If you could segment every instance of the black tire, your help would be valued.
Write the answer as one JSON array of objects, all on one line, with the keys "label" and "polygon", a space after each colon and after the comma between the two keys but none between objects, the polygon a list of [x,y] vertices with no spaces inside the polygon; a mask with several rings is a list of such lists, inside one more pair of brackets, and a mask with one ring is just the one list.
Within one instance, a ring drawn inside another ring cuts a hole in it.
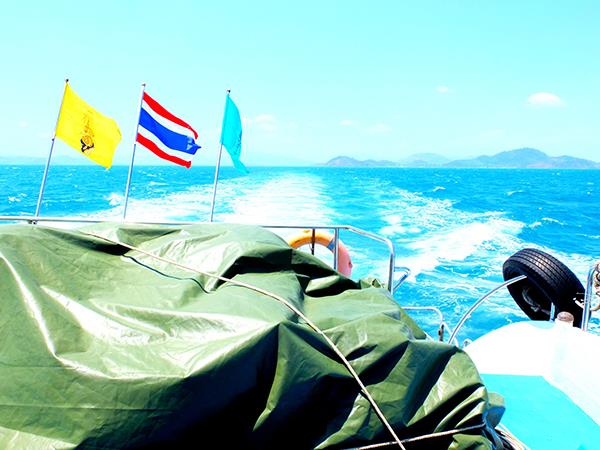
[{"label": "black tire", "polygon": [[566,266],[551,255],[536,249],[527,248],[517,252],[506,260],[503,266],[503,275],[505,281],[520,275],[527,275],[526,279],[508,286],[508,290],[515,301],[528,317],[534,320],[550,320],[551,303],[555,304],[555,314],[564,311],[570,312],[575,317],[574,326],[580,326],[583,313],[582,308],[574,301],[583,299],[585,290],[576,275]]}]

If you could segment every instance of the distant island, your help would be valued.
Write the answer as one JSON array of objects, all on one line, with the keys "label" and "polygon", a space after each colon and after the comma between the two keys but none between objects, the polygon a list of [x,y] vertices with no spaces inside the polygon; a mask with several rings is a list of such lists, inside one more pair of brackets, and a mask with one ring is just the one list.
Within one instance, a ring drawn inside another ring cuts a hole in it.
[{"label": "distant island", "polygon": [[472,159],[452,160],[433,153],[425,153],[415,154],[399,161],[377,160],[358,160],[345,156],[337,156],[321,166],[333,167],[397,167],[422,168],[426,167],[469,168],[532,168],[555,169],[600,169],[600,163],[589,160],[567,156],[552,157],[539,150],[531,148],[522,148],[498,153],[492,156],[483,155]]}]

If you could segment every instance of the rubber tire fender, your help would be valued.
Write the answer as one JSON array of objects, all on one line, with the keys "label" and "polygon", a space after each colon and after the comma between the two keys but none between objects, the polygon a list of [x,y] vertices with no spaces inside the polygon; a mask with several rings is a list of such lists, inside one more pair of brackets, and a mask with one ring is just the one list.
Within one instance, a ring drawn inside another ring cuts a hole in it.
[{"label": "rubber tire fender", "polygon": [[567,266],[554,257],[540,250],[531,248],[526,248],[519,251],[507,259],[503,265],[503,276],[505,281],[524,274],[528,278],[508,286],[510,294],[518,305],[531,320],[550,320],[551,303],[555,304],[555,314],[564,311],[570,312],[574,317],[574,326],[580,326],[584,310],[575,301],[583,299],[585,290],[578,278]]}]

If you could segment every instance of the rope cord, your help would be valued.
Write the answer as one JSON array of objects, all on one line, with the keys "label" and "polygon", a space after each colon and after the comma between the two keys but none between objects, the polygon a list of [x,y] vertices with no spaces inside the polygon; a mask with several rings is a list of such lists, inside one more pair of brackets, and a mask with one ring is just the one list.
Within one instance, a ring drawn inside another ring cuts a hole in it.
[{"label": "rope cord", "polygon": [[218,275],[209,273],[177,262],[177,261],[154,254],[143,250],[137,247],[121,242],[93,233],[81,231],[82,233],[140,253],[165,263],[170,264],[185,270],[230,283],[233,285],[251,290],[271,298],[281,303],[305,321],[307,325],[322,337],[340,359],[360,387],[361,391],[370,404],[385,427],[389,432],[394,440],[393,445],[397,445],[402,450],[406,449],[386,418],[383,413],[350,363],[334,342],[303,313],[287,300],[280,296],[258,287],[242,282]]},{"label": "rope cord", "polygon": [[496,428],[496,432],[498,433],[499,437],[503,444],[510,445],[510,449],[515,450],[532,450],[522,442],[515,436],[513,435],[507,427],[500,423]]},{"label": "rope cord", "polygon": [[[445,431],[441,432],[432,433],[412,438],[405,439],[401,441],[404,444],[408,444],[426,440],[440,438],[475,430],[485,428],[486,424],[482,423],[476,425],[460,428]],[[364,446],[353,449],[354,450],[367,450],[378,449],[392,446],[397,444],[394,442],[384,442],[386,443],[381,443]]]}]

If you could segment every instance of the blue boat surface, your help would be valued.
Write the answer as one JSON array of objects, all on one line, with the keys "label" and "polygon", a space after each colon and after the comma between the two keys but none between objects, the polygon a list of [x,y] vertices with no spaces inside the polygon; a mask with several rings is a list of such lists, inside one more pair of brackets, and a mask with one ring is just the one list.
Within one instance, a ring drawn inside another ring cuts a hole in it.
[{"label": "blue boat surface", "polygon": [[564,450],[592,450],[600,448],[600,391],[597,386],[597,377],[600,366],[600,337],[560,323],[531,321],[515,323],[490,332],[467,346],[465,350],[472,357],[488,389],[503,396],[507,408],[501,423],[531,449]]}]

